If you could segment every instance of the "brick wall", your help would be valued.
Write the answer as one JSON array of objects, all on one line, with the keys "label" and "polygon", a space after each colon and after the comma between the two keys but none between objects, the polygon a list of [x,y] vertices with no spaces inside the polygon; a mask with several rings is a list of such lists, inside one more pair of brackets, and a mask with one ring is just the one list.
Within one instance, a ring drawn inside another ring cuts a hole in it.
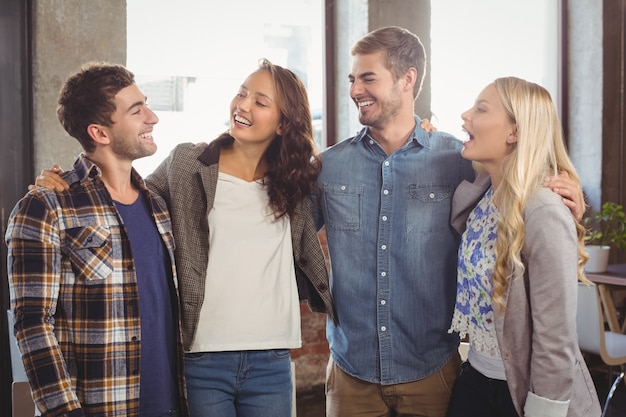
[{"label": "brick wall", "polygon": [[[326,314],[315,313],[311,312],[307,304],[301,304],[301,310],[302,342],[302,347],[298,349],[293,349],[291,353],[292,359],[295,363],[296,373],[296,387],[298,395],[305,394],[313,391],[317,391],[324,386],[326,369],[329,355],[329,350],[325,332]],[[322,230],[319,236],[326,259],[328,259],[325,234]]]},{"label": "brick wall", "polygon": [[302,335],[302,347],[298,349],[292,349],[292,359],[295,363],[296,373],[296,388],[299,395],[319,390],[325,384],[325,375],[329,354],[328,344],[326,340],[325,331],[326,316],[324,314],[312,313],[305,303],[301,307]]}]

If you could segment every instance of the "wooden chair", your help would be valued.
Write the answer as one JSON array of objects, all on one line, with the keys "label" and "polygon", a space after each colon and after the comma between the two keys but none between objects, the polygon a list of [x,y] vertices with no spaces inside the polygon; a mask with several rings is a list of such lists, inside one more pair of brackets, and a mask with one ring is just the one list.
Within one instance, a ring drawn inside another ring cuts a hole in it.
[{"label": "wooden chair", "polygon": [[608,330],[605,330],[605,318],[597,287],[595,284],[587,285],[583,283],[579,283],[578,288],[578,299],[577,322],[578,340],[579,346],[582,351],[599,355],[604,363],[610,367],[615,366],[619,366],[621,371],[612,384],[606,399],[603,409],[602,416],[604,417],[608,408],[609,403],[620,381],[624,380],[624,366],[626,363],[626,335]]}]

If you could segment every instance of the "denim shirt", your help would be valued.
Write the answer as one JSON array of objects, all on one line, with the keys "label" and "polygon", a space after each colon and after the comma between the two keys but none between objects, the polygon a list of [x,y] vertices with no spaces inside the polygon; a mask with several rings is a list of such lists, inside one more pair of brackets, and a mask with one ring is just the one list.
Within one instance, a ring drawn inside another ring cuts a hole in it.
[{"label": "denim shirt", "polygon": [[322,171],[318,180],[320,190],[314,205],[316,223],[319,228],[325,225],[332,270],[331,293],[335,300],[338,324],[327,321],[327,335],[333,360],[345,372],[362,380],[385,385],[409,382],[427,377],[443,367],[458,347],[458,335],[448,333],[454,308],[456,291],[456,262],[459,236],[450,225],[451,201],[456,186],[464,179],[473,180],[474,173],[470,162],[460,156],[462,143],[451,135],[439,132],[427,133],[420,128],[420,119],[416,117],[415,131],[404,146],[389,155],[371,138],[366,127],[355,137],[340,142],[322,153]]}]

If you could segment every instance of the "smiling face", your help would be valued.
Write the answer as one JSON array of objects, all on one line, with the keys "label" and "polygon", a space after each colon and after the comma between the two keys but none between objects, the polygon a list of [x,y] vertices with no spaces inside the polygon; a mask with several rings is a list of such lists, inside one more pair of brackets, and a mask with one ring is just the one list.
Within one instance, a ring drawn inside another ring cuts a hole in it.
[{"label": "smiling face", "polygon": [[230,108],[231,116],[229,133],[240,142],[269,143],[280,133],[281,112],[277,102],[274,84],[271,74],[265,70],[257,70],[250,75],[240,87],[238,92],[231,102]]},{"label": "smiling face", "polygon": [[370,54],[358,54],[354,56],[352,69],[349,78],[351,85],[350,94],[359,111],[359,120],[361,124],[377,129],[385,129],[402,112],[403,100],[399,80],[394,80],[393,74],[385,65],[385,53],[382,51]]},{"label": "smiling face", "polygon": [[155,113],[147,106],[146,99],[135,83],[118,91],[114,99],[116,110],[111,116],[112,125],[104,128],[109,134],[111,151],[120,159],[130,161],[143,157],[152,155],[158,150],[152,135],[154,126],[159,120]]},{"label": "smiling face", "polygon": [[462,154],[464,158],[481,163],[493,177],[500,175],[503,162],[507,155],[511,153],[514,145],[517,141],[516,132],[516,126],[509,116],[504,107],[502,101],[494,84],[490,84],[480,93],[473,107],[462,114],[463,128],[469,135],[469,140],[465,142]]}]

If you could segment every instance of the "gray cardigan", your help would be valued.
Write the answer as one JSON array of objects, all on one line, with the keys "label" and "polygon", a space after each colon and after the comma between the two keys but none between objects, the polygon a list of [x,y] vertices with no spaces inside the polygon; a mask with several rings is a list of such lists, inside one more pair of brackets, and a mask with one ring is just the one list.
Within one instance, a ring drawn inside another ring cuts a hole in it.
[{"label": "gray cardigan", "polygon": [[[207,145],[196,145],[189,143],[178,145],[151,175],[145,179],[149,187],[165,199],[169,207],[176,246],[175,253],[176,266],[178,274],[182,313],[184,350],[189,351],[195,337],[204,296],[209,247],[209,237],[208,214],[213,205],[217,184],[220,147],[230,141],[216,140]],[[307,199],[296,210],[295,215],[290,219],[296,276],[300,299],[307,300],[312,311],[328,313],[331,319],[336,320],[329,287],[329,280],[324,257],[313,221],[310,207],[311,201]]]},{"label": "gray cardigan", "polygon": [[[524,209],[525,240],[521,255],[526,272],[514,274],[504,296],[505,311],[495,309],[495,326],[508,384],[514,404],[520,416],[583,417],[592,417],[601,415],[598,398],[593,382],[578,346],[576,324],[577,282],[577,235],[570,211],[561,201],[561,197],[546,188],[541,188],[530,200]],[[456,190],[453,200],[452,224],[460,233],[464,232],[466,216],[491,184],[487,175],[478,175],[474,183],[463,182]],[[557,403],[563,401],[570,401],[567,409]]]}]

